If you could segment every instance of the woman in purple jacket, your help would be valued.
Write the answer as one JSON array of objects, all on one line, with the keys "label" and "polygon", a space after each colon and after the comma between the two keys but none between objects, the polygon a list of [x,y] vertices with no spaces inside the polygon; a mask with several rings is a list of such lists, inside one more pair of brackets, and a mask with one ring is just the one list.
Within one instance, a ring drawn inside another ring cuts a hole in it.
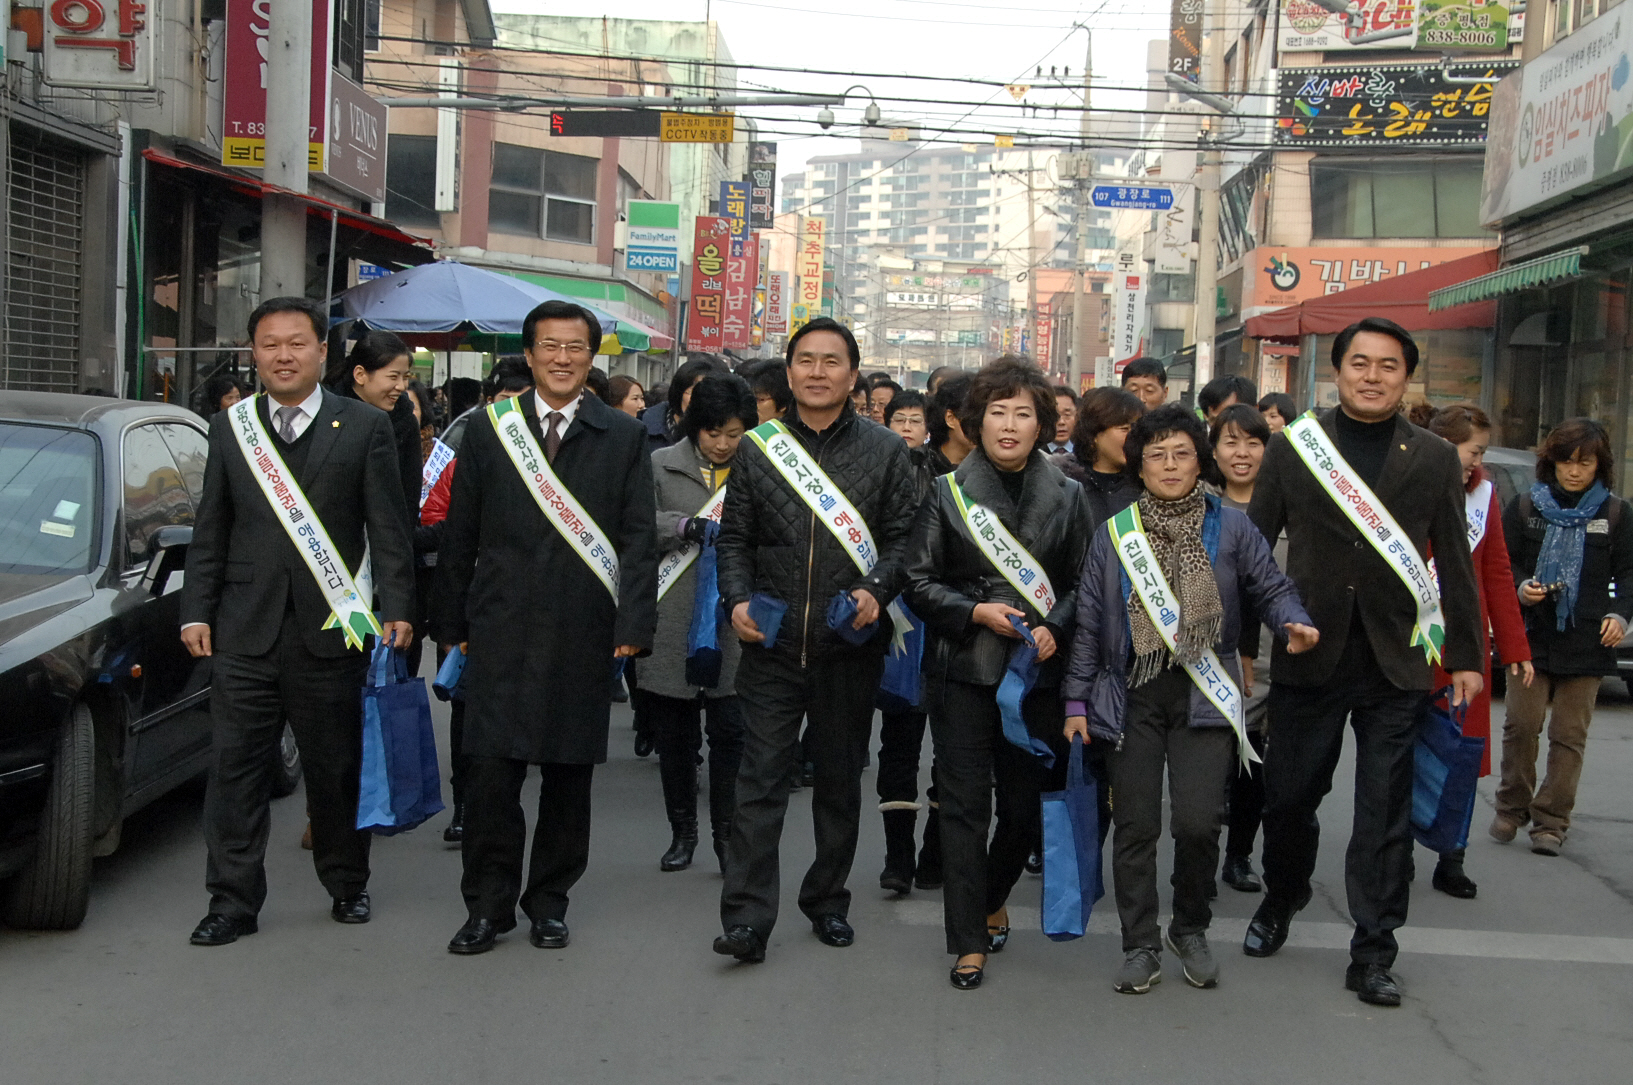
[{"label": "woman in purple jacket", "polygon": [[[1121,993],[1143,993],[1160,980],[1162,943],[1180,958],[1187,983],[1212,988],[1219,976],[1204,934],[1212,920],[1208,899],[1218,861],[1218,840],[1228,776],[1237,757],[1249,751],[1241,726],[1241,678],[1236,653],[1243,600],[1249,601],[1294,653],[1306,650],[1319,639],[1291,581],[1279,570],[1263,537],[1248,518],[1199,486],[1200,472],[1210,452],[1206,428],[1192,412],[1165,405],[1137,420],[1126,442],[1127,472],[1137,475],[1145,494],[1096,533],[1079,582],[1075,635],[1063,688],[1067,736],[1116,744],[1109,763],[1114,804],[1113,874],[1126,958],[1113,987]],[[1173,923],[1159,935],[1156,869],[1165,765],[1175,845]]]}]

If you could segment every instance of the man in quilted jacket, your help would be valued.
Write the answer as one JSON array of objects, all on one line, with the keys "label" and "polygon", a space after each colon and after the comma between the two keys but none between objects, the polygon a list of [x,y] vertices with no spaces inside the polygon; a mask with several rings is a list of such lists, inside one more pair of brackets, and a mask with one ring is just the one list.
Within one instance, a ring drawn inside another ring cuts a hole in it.
[{"label": "man in quilted jacket", "polygon": [[[912,465],[901,437],[857,414],[849,398],[859,370],[859,349],[848,327],[822,317],[805,325],[790,338],[785,359],[795,406],[782,421],[765,423],[742,442],[727,490],[718,550],[720,595],[744,648],[736,685],[746,723],[746,744],[737,784],[738,804],[725,859],[721,935],[714,950],[742,961],[760,961],[776,920],[779,894],[779,842],[798,750],[800,721],[808,717],[803,753],[814,766],[812,812],[817,856],[802,882],[798,902],[818,938],[829,946],[850,946],[855,936],[846,919],[851,895],[845,886],[857,844],[863,770],[877,691],[894,624],[887,609],[904,584],[903,551],[915,508]],[[783,607],[774,636],[760,626]]]}]

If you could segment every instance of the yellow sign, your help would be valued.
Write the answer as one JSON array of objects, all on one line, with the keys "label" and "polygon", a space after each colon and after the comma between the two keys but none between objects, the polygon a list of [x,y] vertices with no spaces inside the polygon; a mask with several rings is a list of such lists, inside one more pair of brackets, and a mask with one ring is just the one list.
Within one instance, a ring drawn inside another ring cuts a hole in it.
[{"label": "yellow sign", "polygon": [[806,307],[808,313],[820,313],[822,298],[824,258],[824,237],[825,219],[809,215],[804,219],[800,245],[796,258],[796,270],[798,278],[795,297],[796,304]]},{"label": "yellow sign", "polygon": [[1000,148],[1012,148],[1014,145],[1014,137],[1011,135],[997,135],[995,138],[995,147]]},{"label": "yellow sign", "polygon": [[[250,168],[265,168],[265,139],[258,137],[225,137],[223,141],[222,164]],[[308,146],[308,167],[310,172],[322,172],[324,168],[324,155],[325,145],[321,142],[310,142]]]},{"label": "yellow sign", "polygon": [[735,115],[731,113],[685,113],[664,111],[661,115],[660,141],[667,143],[733,143],[735,132]]},{"label": "yellow sign", "polygon": [[903,142],[910,140],[910,130],[905,127],[897,127],[889,130],[889,141]]}]

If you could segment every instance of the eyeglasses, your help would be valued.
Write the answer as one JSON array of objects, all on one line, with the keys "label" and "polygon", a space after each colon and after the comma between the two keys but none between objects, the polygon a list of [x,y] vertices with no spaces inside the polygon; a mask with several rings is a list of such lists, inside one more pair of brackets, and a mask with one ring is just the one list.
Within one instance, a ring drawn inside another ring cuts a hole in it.
[{"label": "eyeglasses", "polygon": [[551,340],[544,340],[536,343],[535,350],[547,357],[565,353],[569,358],[580,359],[589,356],[590,349],[587,343],[581,342],[562,343]]},{"label": "eyeglasses", "polygon": [[1171,451],[1155,450],[1146,450],[1143,455],[1143,462],[1152,465],[1159,465],[1171,462],[1177,466],[1184,466],[1194,463],[1197,458],[1195,450],[1182,448]]}]

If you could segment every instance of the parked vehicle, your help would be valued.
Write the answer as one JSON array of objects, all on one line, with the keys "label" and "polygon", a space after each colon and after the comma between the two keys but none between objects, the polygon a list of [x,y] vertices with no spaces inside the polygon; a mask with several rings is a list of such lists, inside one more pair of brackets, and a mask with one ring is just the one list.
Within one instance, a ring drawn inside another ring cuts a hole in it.
[{"label": "parked vehicle", "polygon": [[[88,910],[92,858],[116,850],[124,818],[205,770],[210,748],[210,660],[192,660],[179,641],[179,592],[207,455],[205,428],[198,415],[168,404],[60,394],[0,392],[0,904],[0,919],[13,926],[46,929],[77,928]],[[299,778],[299,755],[287,730],[279,759],[278,790],[292,792]]]}]

